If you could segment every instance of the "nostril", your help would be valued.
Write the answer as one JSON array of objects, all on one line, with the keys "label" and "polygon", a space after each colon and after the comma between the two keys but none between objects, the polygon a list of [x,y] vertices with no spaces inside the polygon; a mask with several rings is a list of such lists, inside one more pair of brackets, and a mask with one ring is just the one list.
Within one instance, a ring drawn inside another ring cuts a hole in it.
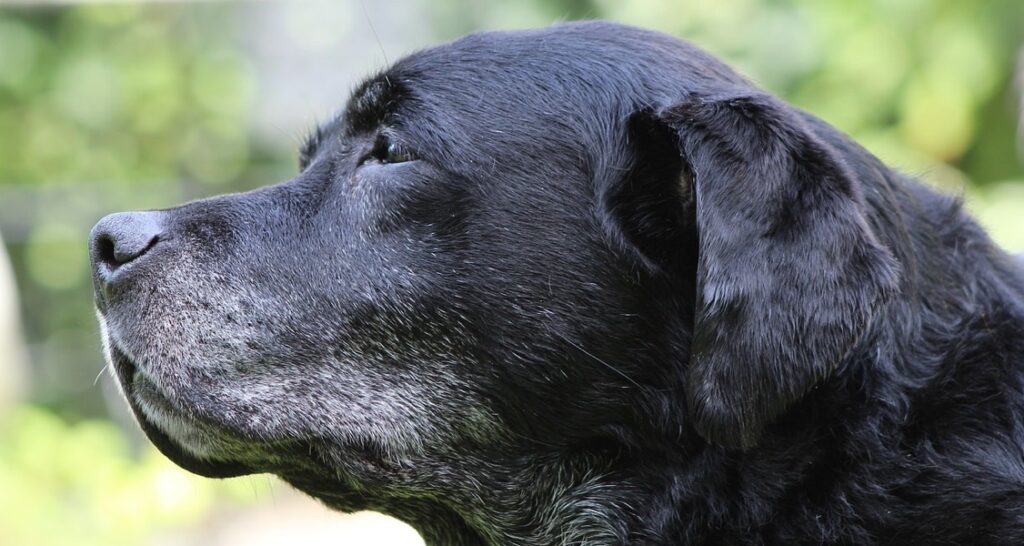
[{"label": "nostril", "polygon": [[97,254],[99,261],[109,266],[114,267],[119,264],[115,257],[115,245],[113,239],[108,235],[105,234],[98,237],[96,242]]},{"label": "nostril", "polygon": [[104,234],[99,237],[96,242],[97,248],[98,259],[111,268],[115,268],[119,266],[132,261],[142,256],[158,242],[159,236],[154,236],[143,245],[135,245],[127,244],[123,241],[120,243],[108,234]]},{"label": "nostril", "polygon": [[92,253],[94,264],[98,266],[97,273],[111,273],[118,268],[143,256],[159,242],[161,235],[160,213],[120,213],[111,215],[101,220],[93,230],[92,243]]}]

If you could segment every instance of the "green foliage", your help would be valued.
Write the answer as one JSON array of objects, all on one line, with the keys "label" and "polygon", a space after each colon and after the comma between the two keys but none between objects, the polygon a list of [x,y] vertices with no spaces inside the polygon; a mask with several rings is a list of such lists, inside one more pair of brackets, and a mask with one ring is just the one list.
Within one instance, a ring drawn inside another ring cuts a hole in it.
[{"label": "green foliage", "polygon": [[[8,183],[42,183],[102,180],[108,187],[134,186],[141,181],[157,181],[184,175],[213,185],[239,176],[249,156],[244,117],[254,91],[253,75],[229,33],[213,32],[189,19],[187,10],[175,5],[151,7],[128,3],[114,5],[91,5],[56,11],[42,10],[15,13],[0,18],[0,42],[5,45],[0,61],[0,126],[9,129],[0,133],[0,179]],[[211,6],[204,15],[214,20],[226,17]],[[198,161],[181,162],[182,157],[199,157]]]},{"label": "green foliage", "polygon": [[[728,59],[761,84],[846,131],[896,167],[913,170],[943,167],[936,178],[939,183],[958,185],[968,179],[981,184],[1022,177],[1013,149],[1014,103],[1011,99],[1014,58],[1024,39],[1024,3],[1014,0],[979,1],[909,0],[798,0],[767,2],[744,0],[707,0],[683,3],[651,0],[623,3],[599,0],[600,10],[615,18],[665,30],[686,37]],[[987,154],[984,165],[978,163],[979,147],[991,140],[1003,140],[996,155]],[[997,130],[998,138],[982,140],[978,135]]]},{"label": "green foliage", "polygon": [[141,544],[177,528],[193,526],[205,519],[212,509],[249,504],[255,499],[251,481],[244,480],[218,481],[202,479],[177,468],[147,444],[139,454],[134,456],[122,431],[107,420],[87,420],[71,425],[44,409],[25,405],[0,421],[0,504],[0,530],[5,544],[43,546],[109,546]]}]

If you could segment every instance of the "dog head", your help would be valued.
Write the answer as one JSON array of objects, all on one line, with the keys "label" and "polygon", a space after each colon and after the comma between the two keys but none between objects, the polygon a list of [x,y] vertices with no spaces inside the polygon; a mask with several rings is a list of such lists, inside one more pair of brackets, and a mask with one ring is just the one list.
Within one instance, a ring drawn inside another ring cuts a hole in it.
[{"label": "dog head", "polygon": [[429,503],[433,519],[465,516],[482,496],[507,515],[528,502],[508,498],[508,492],[564,488],[589,476],[616,474],[619,458],[645,444],[684,446],[707,442],[719,449],[750,449],[770,424],[837,368],[898,280],[895,261],[872,233],[859,187],[828,128],[760,92],[704,52],[662,35],[604,23],[583,23],[525,32],[479,34],[407,57],[359,86],[340,115],[318,129],[301,153],[301,171],[292,181],[246,193],[222,196],[160,211],[115,214],[99,222],[91,236],[98,307],[108,357],[139,422],[157,446],[184,468],[212,477],[271,471],[344,509],[381,509],[413,520]]}]

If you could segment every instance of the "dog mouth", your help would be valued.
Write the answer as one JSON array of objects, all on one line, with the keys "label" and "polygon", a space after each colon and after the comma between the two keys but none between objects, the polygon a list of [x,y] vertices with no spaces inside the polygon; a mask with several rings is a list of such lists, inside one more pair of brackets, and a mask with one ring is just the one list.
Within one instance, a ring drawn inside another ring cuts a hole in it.
[{"label": "dog mouth", "polygon": [[165,456],[187,471],[210,478],[226,478],[254,473],[253,469],[240,462],[215,458],[212,451],[216,441],[214,434],[196,422],[194,418],[175,406],[131,359],[111,339],[108,343],[110,361],[124,394],[140,426],[147,437]]}]

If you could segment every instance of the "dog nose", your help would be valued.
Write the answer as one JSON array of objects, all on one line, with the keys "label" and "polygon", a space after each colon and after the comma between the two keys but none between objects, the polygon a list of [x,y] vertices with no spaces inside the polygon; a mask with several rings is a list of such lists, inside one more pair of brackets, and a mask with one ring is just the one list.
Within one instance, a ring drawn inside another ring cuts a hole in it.
[{"label": "dog nose", "polygon": [[123,265],[138,260],[157,245],[162,235],[162,212],[125,212],[112,214],[101,219],[93,228],[90,237],[90,253],[94,269],[99,281],[109,281],[114,273]]}]

